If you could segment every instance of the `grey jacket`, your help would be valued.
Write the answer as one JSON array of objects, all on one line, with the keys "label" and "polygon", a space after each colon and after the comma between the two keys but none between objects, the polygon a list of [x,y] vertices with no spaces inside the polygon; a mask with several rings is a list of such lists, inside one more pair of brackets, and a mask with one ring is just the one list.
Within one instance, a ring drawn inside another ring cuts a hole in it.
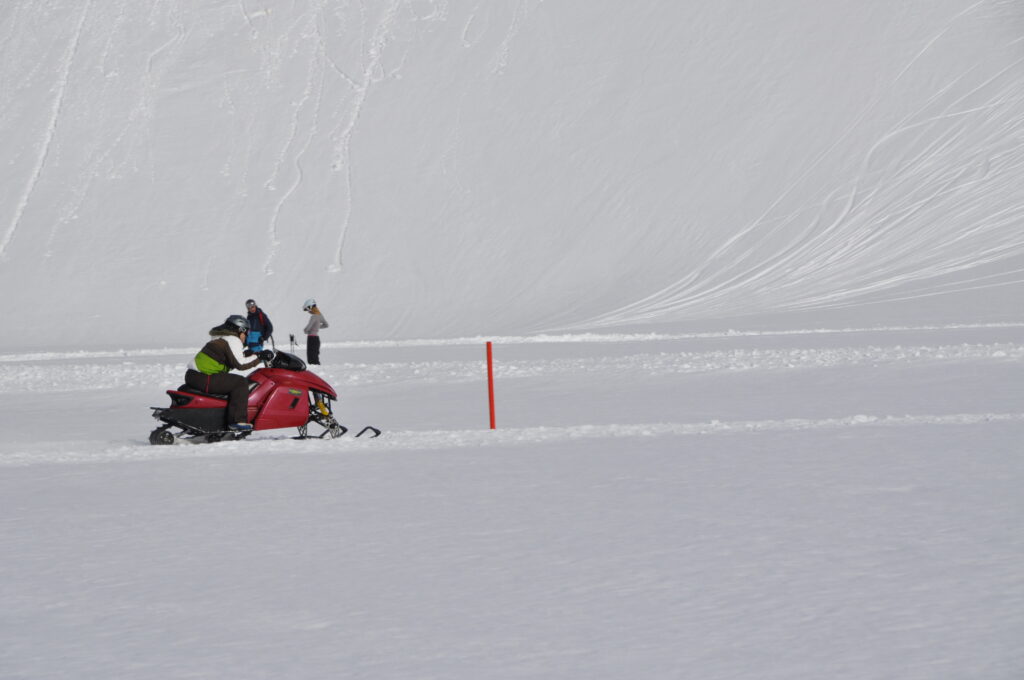
[{"label": "grey jacket", "polygon": [[313,313],[304,329],[304,333],[307,335],[317,336],[320,329],[324,329],[330,326],[322,314],[318,313]]}]

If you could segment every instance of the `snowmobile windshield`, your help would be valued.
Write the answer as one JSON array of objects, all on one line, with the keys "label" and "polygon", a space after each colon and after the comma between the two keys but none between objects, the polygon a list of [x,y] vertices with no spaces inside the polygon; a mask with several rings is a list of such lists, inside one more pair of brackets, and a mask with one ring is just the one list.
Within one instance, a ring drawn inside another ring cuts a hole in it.
[{"label": "snowmobile windshield", "polygon": [[293,354],[281,351],[278,351],[271,363],[271,367],[293,371],[302,371],[306,370],[306,364],[298,357]]}]

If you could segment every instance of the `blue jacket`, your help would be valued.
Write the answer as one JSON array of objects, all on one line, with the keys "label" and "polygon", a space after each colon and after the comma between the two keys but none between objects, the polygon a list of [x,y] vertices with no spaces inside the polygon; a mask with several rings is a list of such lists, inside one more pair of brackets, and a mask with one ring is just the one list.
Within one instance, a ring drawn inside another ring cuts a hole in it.
[{"label": "blue jacket", "polygon": [[273,335],[273,325],[270,319],[261,308],[257,307],[255,311],[247,313],[247,319],[250,326],[250,332],[259,332],[258,338],[265,340]]}]

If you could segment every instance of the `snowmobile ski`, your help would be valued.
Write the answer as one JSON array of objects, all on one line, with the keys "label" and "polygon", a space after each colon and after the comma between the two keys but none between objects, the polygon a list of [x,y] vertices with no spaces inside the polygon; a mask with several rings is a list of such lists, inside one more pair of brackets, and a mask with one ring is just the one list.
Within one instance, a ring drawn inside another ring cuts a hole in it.
[{"label": "snowmobile ski", "polygon": [[[310,435],[304,432],[300,429],[300,435],[292,438],[297,440],[310,439],[317,439],[338,438],[344,436],[350,429],[343,425],[338,424],[329,428],[319,435]],[[358,438],[368,433],[372,433],[368,438],[375,438],[381,436],[382,432],[380,429],[373,426],[367,426],[362,429],[354,436]]]}]

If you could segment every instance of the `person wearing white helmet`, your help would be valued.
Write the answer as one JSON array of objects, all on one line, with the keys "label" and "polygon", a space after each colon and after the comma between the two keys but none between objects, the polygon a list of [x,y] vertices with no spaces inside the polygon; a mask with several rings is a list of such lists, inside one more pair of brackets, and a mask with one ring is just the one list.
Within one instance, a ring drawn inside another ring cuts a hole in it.
[{"label": "person wearing white helmet", "polygon": [[311,315],[309,322],[305,326],[304,331],[307,337],[307,363],[312,365],[315,364],[320,365],[320,344],[319,331],[330,326],[318,308],[315,299],[310,298],[305,301],[302,308]]}]

